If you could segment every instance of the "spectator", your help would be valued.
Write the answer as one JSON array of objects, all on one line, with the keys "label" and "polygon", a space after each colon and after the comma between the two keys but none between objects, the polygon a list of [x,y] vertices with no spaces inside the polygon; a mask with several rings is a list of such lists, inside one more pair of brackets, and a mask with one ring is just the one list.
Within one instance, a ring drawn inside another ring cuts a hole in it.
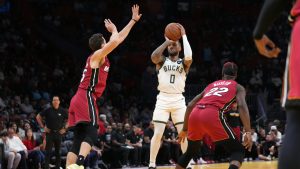
[{"label": "spectator", "polygon": [[19,166],[20,169],[27,169],[27,164],[26,160],[28,155],[27,149],[26,147],[20,139],[20,138],[15,135],[15,130],[13,128],[9,128],[8,131],[8,140],[7,140],[9,147],[10,150],[21,155],[21,160]]},{"label": "spectator", "polygon": [[144,165],[148,166],[148,164],[150,157],[150,148],[151,138],[153,137],[154,131],[154,123],[151,121],[148,126],[144,131],[144,135],[142,147],[143,150],[142,155],[142,160]]},{"label": "spectator", "polygon": [[114,167],[120,167],[120,165],[127,166],[128,166],[129,162],[128,163],[129,150],[126,146],[125,141],[126,143],[126,137],[123,131],[123,125],[122,123],[118,123],[117,125],[117,129],[112,134],[112,138],[113,154],[114,159],[115,157],[114,164],[117,166],[111,166]]},{"label": "spectator", "polygon": [[141,158],[142,156],[142,144],[143,138],[141,133],[141,129],[140,126],[136,125],[134,125],[133,128],[133,130],[129,131],[126,137],[127,143],[127,145],[131,146],[134,148],[130,150],[131,158],[132,156],[131,165],[136,166],[141,166],[142,162]]},{"label": "spectator", "polygon": [[275,136],[275,140],[277,145],[280,145],[282,141],[282,135],[280,131],[279,132],[277,128],[274,124],[274,126],[271,126],[271,131],[269,132],[274,132]]},{"label": "spectator", "polygon": [[269,134],[266,137],[266,142],[264,142],[260,148],[259,154],[258,158],[262,160],[269,161],[271,160],[275,157],[277,157],[277,149],[276,142],[275,142],[273,137]]},{"label": "spectator", "polygon": [[43,153],[41,152],[39,143],[38,142],[34,137],[33,135],[33,131],[31,129],[27,129],[26,131],[26,135],[24,140],[23,141],[24,145],[27,147],[28,153],[28,160],[32,162],[32,167],[35,169],[41,169],[43,161],[44,161],[45,157]]},{"label": "spectator", "polygon": [[27,115],[33,112],[34,112],[34,110],[31,104],[30,103],[29,99],[27,96],[24,100],[24,101],[25,102],[20,105],[21,111]]},{"label": "spectator", "polygon": [[100,141],[101,139],[101,145],[103,145],[103,158],[104,162],[110,165],[112,165],[114,163],[113,158],[112,141],[112,126],[110,125],[108,125],[106,129],[106,131],[104,135],[102,135]]},{"label": "spectator", "polygon": [[11,146],[9,145],[7,137],[8,135],[6,131],[4,131],[1,133],[1,137],[0,144],[1,142],[4,146],[4,157],[7,161],[7,165],[6,168],[9,169],[17,169],[18,166],[21,159],[21,154],[12,149],[10,149]]}]

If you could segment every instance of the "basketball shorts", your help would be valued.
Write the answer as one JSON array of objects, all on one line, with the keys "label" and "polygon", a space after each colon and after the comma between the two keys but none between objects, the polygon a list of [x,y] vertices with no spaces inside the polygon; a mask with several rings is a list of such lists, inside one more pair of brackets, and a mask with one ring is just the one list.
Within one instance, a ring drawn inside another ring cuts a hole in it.
[{"label": "basketball shorts", "polygon": [[89,123],[93,126],[97,126],[98,120],[98,109],[96,103],[96,99],[95,95],[91,92],[83,89],[78,89],[76,93],[71,100],[69,110],[69,114],[68,123],[69,127],[73,127],[79,123]]},{"label": "basketball shorts", "polygon": [[188,139],[194,141],[198,140],[202,140],[204,136],[206,134],[211,137],[212,141],[215,142],[224,140],[229,139],[237,139],[237,138],[234,132],[226,121],[224,117],[224,113],[220,112],[219,111],[217,107],[206,105],[206,107],[202,106],[201,107],[195,106],[195,107],[192,111],[189,117],[188,130]]},{"label": "basketball shorts", "polygon": [[167,123],[171,115],[172,122],[173,120],[174,125],[181,124],[184,122],[184,118],[186,109],[186,105],[184,96],[181,94],[169,94],[160,92],[158,96],[157,95],[157,100],[154,112],[153,113],[153,120],[154,122]]}]

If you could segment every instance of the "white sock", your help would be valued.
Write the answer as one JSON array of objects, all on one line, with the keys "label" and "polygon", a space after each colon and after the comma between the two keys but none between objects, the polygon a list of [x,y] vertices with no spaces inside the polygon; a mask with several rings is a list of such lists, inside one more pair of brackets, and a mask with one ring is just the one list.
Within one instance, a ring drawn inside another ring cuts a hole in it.
[{"label": "white sock", "polygon": [[158,152],[160,148],[161,143],[161,139],[165,129],[165,124],[161,123],[154,122],[154,134],[151,140],[150,151],[150,158],[149,167],[156,167],[156,159]]}]

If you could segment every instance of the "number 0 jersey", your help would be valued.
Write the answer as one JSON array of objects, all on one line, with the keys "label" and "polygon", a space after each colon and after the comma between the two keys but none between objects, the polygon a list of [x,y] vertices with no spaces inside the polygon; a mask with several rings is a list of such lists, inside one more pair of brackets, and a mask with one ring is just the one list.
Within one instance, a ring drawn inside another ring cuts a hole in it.
[{"label": "number 0 jersey", "polygon": [[110,64],[110,63],[107,57],[105,57],[105,60],[101,67],[93,69],[91,68],[90,63],[91,56],[87,58],[86,65],[84,69],[80,83],[78,88],[84,89],[94,93],[97,98],[101,97],[102,94],[106,87],[106,82],[109,70]]},{"label": "number 0 jersey", "polygon": [[161,92],[172,94],[180,94],[184,92],[186,77],[186,73],[184,69],[183,61],[182,59],[178,59],[178,60],[173,62],[168,58],[167,57],[164,63],[158,72],[158,83],[159,81],[158,90]]},{"label": "number 0 jersey", "polygon": [[231,109],[232,102],[233,103],[234,103],[236,99],[237,86],[237,82],[233,80],[219,80],[210,84],[205,88],[203,98],[196,104],[200,106],[203,105],[212,105],[217,107],[222,111],[227,111]]}]

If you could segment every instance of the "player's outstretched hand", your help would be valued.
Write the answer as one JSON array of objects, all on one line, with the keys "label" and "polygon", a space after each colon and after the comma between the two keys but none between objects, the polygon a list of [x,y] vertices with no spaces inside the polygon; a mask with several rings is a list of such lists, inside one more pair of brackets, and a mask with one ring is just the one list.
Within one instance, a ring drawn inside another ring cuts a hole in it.
[{"label": "player's outstretched hand", "polygon": [[116,30],[117,32],[117,29],[113,22],[109,19],[105,19],[104,21],[106,29],[111,33],[115,32]]},{"label": "player's outstretched hand", "polygon": [[180,142],[184,143],[185,139],[187,136],[187,132],[185,131],[181,131],[178,136],[177,142],[180,144],[182,143]]},{"label": "player's outstretched hand", "polygon": [[274,58],[278,57],[278,55],[281,51],[281,49],[277,47],[276,46],[273,41],[271,41],[266,35],[262,35],[264,36],[259,40],[255,40],[257,39],[253,40],[255,41],[255,44],[260,54],[263,55],[268,58]]},{"label": "player's outstretched hand", "polygon": [[141,19],[142,14],[139,14],[139,5],[136,4],[132,6],[132,19],[137,22],[138,20],[139,22],[140,17]]},{"label": "player's outstretched hand", "polygon": [[252,141],[252,137],[250,132],[246,132],[248,133],[245,133],[243,137],[244,137],[243,141],[244,139],[243,143],[242,143],[245,148],[250,152],[252,147],[253,142]]},{"label": "player's outstretched hand", "polygon": [[181,36],[186,35],[186,32],[184,27],[179,23],[176,24],[180,27],[181,32]]}]

